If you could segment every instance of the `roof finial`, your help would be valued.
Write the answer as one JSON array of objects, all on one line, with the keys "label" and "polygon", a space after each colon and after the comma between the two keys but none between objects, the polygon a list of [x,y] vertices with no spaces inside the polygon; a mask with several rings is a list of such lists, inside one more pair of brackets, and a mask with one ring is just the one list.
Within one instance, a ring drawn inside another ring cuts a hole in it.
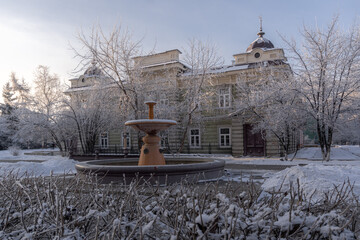
[{"label": "roof finial", "polygon": [[260,24],[260,30],[257,35],[260,37],[263,37],[264,33],[265,34],[262,30],[262,16],[259,16]]}]

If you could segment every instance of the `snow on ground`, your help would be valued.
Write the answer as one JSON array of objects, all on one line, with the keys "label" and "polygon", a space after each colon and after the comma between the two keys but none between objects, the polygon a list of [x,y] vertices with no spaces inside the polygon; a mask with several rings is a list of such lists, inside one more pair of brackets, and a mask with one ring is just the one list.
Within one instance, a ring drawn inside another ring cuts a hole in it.
[{"label": "snow on ground", "polygon": [[331,159],[336,159],[328,162],[318,161],[312,161],[322,157],[321,156],[320,148],[305,148],[300,150],[297,155],[295,160],[290,164],[295,164],[297,165],[279,172],[270,174],[265,174],[263,178],[267,178],[261,187],[266,191],[285,191],[289,190],[291,184],[297,187],[297,179],[299,179],[299,183],[305,194],[309,196],[314,193],[313,200],[317,200],[322,197],[324,192],[334,189],[335,186],[341,186],[343,183],[348,181],[352,184],[354,184],[354,193],[358,196],[360,196],[360,146],[337,146],[331,149]]},{"label": "snow on ground", "polygon": [[[263,173],[262,177],[265,179],[261,188],[267,191],[279,190],[280,186],[282,191],[288,191],[291,184],[296,185],[298,179],[305,194],[309,196],[315,191],[313,200],[317,200],[322,196],[324,192],[331,190],[334,186],[338,186],[349,180],[351,184],[354,183],[354,193],[360,197],[360,146],[335,146],[331,151],[331,161],[325,163],[321,159],[321,152],[320,148],[304,148],[298,151],[296,158],[292,161],[280,161],[279,158],[251,158],[243,157],[239,158],[229,157],[223,157],[228,165],[253,165],[258,169],[254,171],[241,170],[242,177],[256,176]],[[293,166],[281,171],[260,170],[262,165],[284,165]],[[236,180],[242,179],[235,173],[232,178]]]},{"label": "snow on ground", "polygon": [[[360,148],[357,146],[336,146],[331,149],[330,155],[330,159],[333,160],[359,160],[360,158]],[[310,147],[312,148],[306,148],[300,149],[296,155],[297,160],[298,159],[305,159],[318,160],[322,160],[322,156],[320,148]],[[357,153],[358,155],[355,154]]]},{"label": "snow on ground", "polygon": [[[348,180],[355,183],[354,188],[355,193],[360,196],[360,146],[337,146],[332,149],[332,159],[337,159],[329,162],[319,161],[319,156],[321,159],[320,148],[304,148],[299,151],[294,161],[280,161],[279,158],[254,158],[244,157],[238,158],[227,155],[196,154],[188,155],[179,154],[179,157],[195,157],[224,159],[229,168],[233,167],[235,174],[229,178],[238,179],[240,174],[243,181],[249,175],[263,175],[265,181],[262,186],[263,189],[269,191],[273,189],[277,190],[282,183],[282,190],[288,190],[291,183],[295,184],[298,178],[306,194],[310,194],[316,189],[315,196],[320,196],[322,192],[326,191]],[[0,151],[0,176],[6,175],[12,170],[21,174],[25,172],[36,176],[41,175],[57,174],[68,173],[75,173],[76,171],[74,166],[76,162],[66,157],[57,156],[25,155],[24,153],[45,150],[21,150],[19,156],[14,156],[8,151]],[[283,165],[294,166],[281,171],[261,169],[262,165]],[[247,164],[257,165],[258,169],[239,170],[239,167],[236,171],[234,165]],[[261,177],[259,181],[263,181]]]},{"label": "snow on ground", "polygon": [[340,145],[342,146],[338,146],[336,147],[341,148],[352,153],[353,154],[360,157],[360,145]]},{"label": "snow on ground", "polygon": [[[20,150],[18,156],[13,156],[9,150],[0,151],[0,176],[3,176],[7,174],[12,171],[21,175],[26,173],[32,176],[38,176],[42,175],[44,176],[52,174],[75,173],[75,161],[68,158],[56,155],[52,156],[30,155],[26,155],[25,153],[40,151],[44,151],[44,149],[37,150]],[[45,151],[55,151],[57,150],[47,149]]]},{"label": "snow on ground", "polygon": [[262,185],[262,189],[269,192],[274,191],[288,191],[292,184],[297,190],[297,178],[301,187],[305,194],[309,197],[313,194],[312,199],[314,201],[320,200],[324,193],[332,189],[336,186],[342,186],[343,183],[348,181],[352,184],[354,184],[354,193],[358,196],[360,196],[360,165],[354,166],[346,165],[328,166],[317,164],[311,164],[304,166],[295,166],[281,171],[274,174],[266,180]]},{"label": "snow on ground", "polygon": [[4,150],[0,151],[0,161],[28,161],[39,160],[41,161],[48,160],[50,159],[48,158],[53,156],[43,155],[26,155],[30,153],[43,152],[53,152],[55,153],[60,150],[56,148],[54,149],[31,149],[19,150],[19,155],[17,156],[13,156],[10,150]]},{"label": "snow on ground", "polygon": [[[289,165],[294,166],[314,163],[330,165],[341,165],[345,164],[350,165],[358,165],[360,160],[360,146],[336,146],[331,149],[331,162],[322,162],[321,152],[320,148],[311,147],[307,148],[303,148],[298,151],[293,161],[280,161],[279,158],[275,158],[253,157],[254,158],[246,157],[238,157],[238,158],[230,156],[220,156],[217,158],[223,159],[230,164],[242,164],[265,165]],[[288,158],[291,159],[292,155]]]}]

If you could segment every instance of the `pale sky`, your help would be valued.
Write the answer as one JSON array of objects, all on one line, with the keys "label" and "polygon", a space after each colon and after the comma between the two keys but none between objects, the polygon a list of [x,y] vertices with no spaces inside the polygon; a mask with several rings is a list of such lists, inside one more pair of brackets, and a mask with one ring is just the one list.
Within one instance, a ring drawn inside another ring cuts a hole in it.
[{"label": "pale sky", "polygon": [[280,33],[289,38],[299,38],[298,32],[303,24],[325,26],[336,14],[340,14],[340,26],[349,27],[360,16],[360,1],[304,0],[300,1],[274,0],[243,0],[184,0],[180,1],[166,0],[68,0],[0,0],[0,91],[9,78],[11,72],[15,72],[19,78],[23,78],[31,85],[34,71],[39,64],[49,66],[52,73],[58,74],[63,81],[67,82],[78,63],[78,59],[74,59],[74,55],[69,44],[77,46],[76,33],[81,29],[87,31],[95,24],[99,24],[105,29],[111,30],[114,26],[120,24],[128,28],[136,38],[143,38],[143,44],[145,52],[151,50],[155,45],[155,51],[159,52],[177,48],[181,50],[185,47],[188,40],[194,38],[211,41],[217,45],[219,53],[228,65],[231,61],[233,54],[244,52],[250,43],[256,39],[259,28],[259,16],[263,17],[263,29],[265,33],[265,37],[272,41],[276,48],[285,46],[277,33]]}]

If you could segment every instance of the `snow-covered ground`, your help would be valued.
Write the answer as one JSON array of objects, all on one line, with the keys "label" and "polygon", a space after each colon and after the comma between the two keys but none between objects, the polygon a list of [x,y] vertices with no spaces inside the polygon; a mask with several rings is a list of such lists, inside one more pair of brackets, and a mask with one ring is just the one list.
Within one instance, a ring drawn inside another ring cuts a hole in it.
[{"label": "snow-covered ground", "polygon": [[3,176],[11,172],[17,173],[21,175],[25,173],[34,176],[39,176],[41,175],[46,176],[52,174],[75,173],[75,161],[68,158],[57,155],[52,156],[32,155],[27,155],[24,153],[30,153],[38,151],[57,151],[50,149],[40,149],[38,150],[20,150],[18,156],[13,156],[9,150],[0,151],[0,176]]},{"label": "snow-covered ground", "polygon": [[281,192],[289,191],[291,184],[296,190],[298,185],[298,181],[306,197],[314,201],[320,200],[323,196],[324,192],[327,192],[335,187],[341,188],[343,184],[348,185],[348,183],[353,184],[353,190],[356,195],[360,197],[360,165],[335,165],[329,166],[318,164],[311,164],[304,166],[295,166],[281,171],[271,175],[262,185],[262,189],[269,192],[274,191],[283,191]]},{"label": "snow-covered ground", "polygon": [[[331,160],[359,160],[360,158],[360,147],[358,146],[336,146],[331,149],[331,152],[330,156]],[[322,156],[321,153],[320,148],[303,148],[298,151],[295,158],[300,159],[322,160]]]},{"label": "snow-covered ground", "polygon": [[278,190],[285,191],[289,190],[290,185],[297,186],[297,179],[299,179],[300,186],[308,197],[313,193],[313,200],[320,199],[324,192],[331,190],[336,186],[340,186],[347,181],[354,185],[354,193],[360,197],[360,146],[336,146],[332,148],[331,157],[332,161],[326,162],[322,162],[320,148],[304,148],[298,151],[297,155],[293,161],[281,161],[277,158],[271,158],[267,159],[261,158],[228,158],[227,164],[248,164],[257,165],[260,170],[262,165],[285,165],[294,166],[278,172],[263,170],[262,172],[265,180],[261,188],[266,191]]},{"label": "snow-covered ground", "polygon": [[[316,148],[304,148],[299,151],[294,161],[281,161],[277,158],[237,158],[227,155],[194,155],[198,157],[212,157],[224,159],[229,167],[240,164],[249,164],[258,165],[260,169],[248,171],[263,176],[265,180],[262,186],[263,189],[269,191],[273,189],[278,190],[279,186],[282,186],[282,190],[287,190],[291,184],[296,184],[298,179],[306,194],[310,194],[316,191],[314,196],[320,196],[322,192],[326,191],[333,187],[341,184],[348,180],[354,184],[354,190],[356,194],[360,196],[360,146],[337,146],[332,149],[332,160],[329,162],[324,162],[320,160],[321,156],[320,149]],[[42,175],[69,173],[76,173],[74,165],[77,162],[66,157],[56,156],[25,155],[24,153],[45,150],[21,150],[19,156],[13,156],[8,150],[0,152],[0,177],[12,171],[18,172],[19,174],[26,173],[37,176]],[[291,165],[293,167],[280,171],[261,170],[261,165],[272,165],[276,166],[281,165]],[[239,176],[233,176],[239,179]]]}]

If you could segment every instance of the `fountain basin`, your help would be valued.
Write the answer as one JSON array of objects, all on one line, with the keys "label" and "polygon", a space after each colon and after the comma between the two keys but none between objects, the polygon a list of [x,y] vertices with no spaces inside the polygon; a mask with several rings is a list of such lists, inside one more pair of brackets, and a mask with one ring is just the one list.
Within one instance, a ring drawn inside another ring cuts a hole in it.
[{"label": "fountain basin", "polygon": [[125,122],[125,126],[130,126],[137,130],[145,132],[145,133],[154,135],[158,132],[166,129],[173,125],[177,125],[177,122],[173,120],[161,119],[140,119],[136,120],[132,120]]},{"label": "fountain basin", "polygon": [[128,184],[132,181],[138,179],[142,181],[148,181],[153,184],[157,183],[162,184],[170,184],[186,180],[189,182],[195,182],[203,180],[210,180],[217,179],[223,175],[223,173],[225,162],[222,160],[211,159],[175,158],[166,158],[166,165],[155,165],[139,166],[137,165],[138,161],[133,159],[128,159],[100,160],[96,160],[79,163],[75,165],[77,171],[80,176],[90,176],[95,178],[102,183],[119,183]]}]

